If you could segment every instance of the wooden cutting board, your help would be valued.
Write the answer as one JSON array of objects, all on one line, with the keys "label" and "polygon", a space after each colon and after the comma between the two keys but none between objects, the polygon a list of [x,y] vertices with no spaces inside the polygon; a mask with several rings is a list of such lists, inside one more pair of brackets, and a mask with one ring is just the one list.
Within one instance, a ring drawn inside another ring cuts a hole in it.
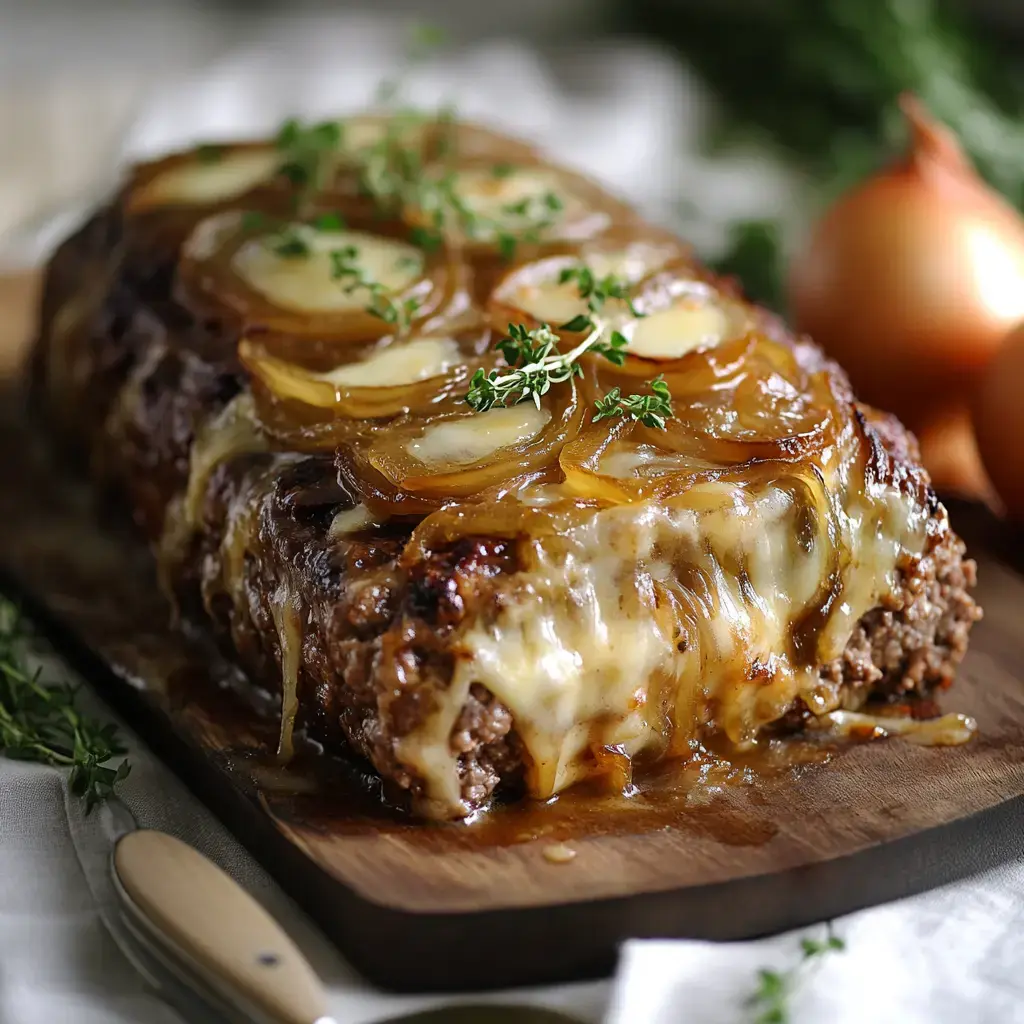
[{"label": "wooden cutting board", "polygon": [[810,923],[941,884],[1020,853],[1024,808],[1024,546],[981,505],[954,503],[950,514],[979,562],[979,599],[987,613],[945,707],[975,715],[981,734],[966,747],[937,749],[884,740],[847,749],[827,763],[813,763],[749,783],[726,785],[695,804],[684,786],[648,801],[562,799],[552,807],[521,805],[472,825],[413,823],[382,807],[359,767],[326,758],[302,757],[293,769],[279,770],[257,752],[272,747],[276,723],[230,691],[231,674],[211,650],[171,630],[146,552],[103,524],[85,491],[52,463],[7,400],[0,428],[0,464],[6,486],[0,492],[0,589],[15,589],[59,648],[229,826],[362,972],[384,987],[418,991],[498,987],[585,977],[609,970],[621,940],[633,936],[749,937]]}]

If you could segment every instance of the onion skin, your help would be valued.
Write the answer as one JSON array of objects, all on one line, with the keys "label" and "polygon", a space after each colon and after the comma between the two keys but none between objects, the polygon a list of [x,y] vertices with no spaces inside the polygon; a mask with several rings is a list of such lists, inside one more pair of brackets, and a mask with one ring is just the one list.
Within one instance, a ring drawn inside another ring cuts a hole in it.
[{"label": "onion skin", "polygon": [[980,180],[948,130],[930,120],[916,100],[905,96],[901,105],[912,132],[911,152],[905,159],[875,175],[839,201],[815,227],[806,246],[792,264],[788,285],[790,306],[798,329],[807,332],[844,366],[861,398],[899,414],[916,430],[975,380],[1010,328],[1024,317],[1024,221],[1015,209]]},{"label": "onion skin", "polygon": [[978,446],[984,466],[1010,518],[1019,523],[1024,523],[1024,400],[1021,393],[1024,388],[1024,323],[1012,331],[986,369],[971,400],[971,412]]}]

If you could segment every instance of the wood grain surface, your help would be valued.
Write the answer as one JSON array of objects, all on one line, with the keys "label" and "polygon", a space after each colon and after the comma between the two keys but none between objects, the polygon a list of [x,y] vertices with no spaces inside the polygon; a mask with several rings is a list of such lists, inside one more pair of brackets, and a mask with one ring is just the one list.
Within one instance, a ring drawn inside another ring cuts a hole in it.
[{"label": "wood grain surface", "polygon": [[[209,648],[172,630],[145,551],[97,513],[86,490],[54,463],[16,414],[0,422],[0,461],[7,486],[0,491],[0,564],[7,584],[23,596],[65,653],[218,813],[366,974],[396,989],[476,988],[586,976],[609,968],[621,939],[636,935],[687,935],[722,939],[756,935],[828,917],[939,884],[1018,852],[1024,815],[1024,591],[1019,540],[980,505],[956,504],[950,514],[979,562],[979,599],[986,613],[945,708],[975,715],[980,735],[964,748],[925,748],[892,739],[855,746],[830,759],[694,796],[684,785],[655,807],[608,797],[589,806],[512,807],[472,825],[412,823],[372,802],[356,768],[323,758],[302,757],[292,770],[276,769],[261,752],[272,748],[275,722],[231,690],[232,673]],[[570,859],[552,856],[555,843],[574,851]]]}]

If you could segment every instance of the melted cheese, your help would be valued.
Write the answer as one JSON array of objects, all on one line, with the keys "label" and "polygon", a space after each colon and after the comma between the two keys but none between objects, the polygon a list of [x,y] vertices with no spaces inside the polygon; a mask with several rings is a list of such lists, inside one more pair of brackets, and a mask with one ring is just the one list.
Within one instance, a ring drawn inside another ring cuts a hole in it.
[{"label": "melted cheese", "polygon": [[628,341],[628,351],[643,358],[663,360],[677,359],[691,351],[715,345],[735,334],[735,327],[728,311],[718,304],[700,299],[687,298],[676,302],[669,308],[631,322],[622,330]]},{"label": "melted cheese", "polygon": [[[457,759],[448,741],[472,685],[480,683],[510,709],[527,754],[527,787],[531,796],[544,799],[594,772],[599,753],[610,747],[628,756],[682,754],[712,713],[717,727],[740,748],[756,744],[760,728],[780,717],[799,697],[818,715],[839,708],[840,685],[819,675],[819,665],[840,656],[859,618],[896,590],[898,564],[924,550],[927,514],[888,485],[871,485],[866,497],[844,477],[850,470],[833,458],[820,476],[805,467],[780,468],[778,480],[758,485],[717,481],[698,484],[667,502],[642,501],[601,510],[561,534],[532,540],[521,572],[503,580],[489,615],[470,618],[457,639],[454,678],[434,714],[401,744],[400,756],[427,780],[426,809],[448,815],[462,807]],[[804,650],[793,641],[808,618],[816,620]],[[840,574],[837,587],[825,594],[821,587],[834,571]],[[843,559],[840,552],[853,550],[857,558]]]},{"label": "melted cheese", "polygon": [[[495,296],[503,302],[530,315],[539,321],[556,326],[571,321],[575,316],[588,313],[587,301],[580,297],[578,284],[574,281],[558,282],[559,271],[572,264],[561,259],[551,260],[552,274],[545,280],[529,280],[525,274],[517,273]],[[637,245],[625,250],[614,252],[598,252],[587,256],[585,263],[598,278],[614,275],[632,284],[663,266],[670,254],[668,248],[646,245]],[[606,317],[625,312],[627,307],[620,300],[612,300],[605,304],[604,313]]]},{"label": "melted cheese", "polygon": [[190,466],[184,501],[185,523],[192,530],[199,524],[203,502],[210,478],[218,465],[239,455],[267,450],[268,444],[257,423],[254,404],[251,392],[240,393],[206,424],[198,430],[190,452]]},{"label": "melted cheese", "polygon": [[298,675],[301,662],[302,631],[301,606],[298,597],[283,581],[270,599],[271,610],[278,637],[282,686],[279,740],[277,753],[278,763],[287,763],[292,759],[294,751],[294,730],[298,707]]},{"label": "melted cheese", "polygon": [[820,717],[817,724],[841,736],[860,738],[900,737],[913,744],[924,746],[957,746],[969,742],[977,732],[977,723],[971,716],[953,713],[930,719],[915,719],[907,717],[883,716],[840,710]]},{"label": "melted cheese", "polygon": [[[488,168],[461,171],[454,176],[454,190],[468,209],[480,219],[474,231],[474,239],[493,240],[501,229],[517,235],[531,227],[540,227],[543,233],[558,234],[558,227],[582,215],[586,211],[580,200],[565,189],[562,177],[554,171],[537,168],[517,169],[505,176],[497,176]],[[544,202],[547,195],[556,195],[559,205],[557,209],[550,209]],[[527,206],[525,215],[512,209],[525,202]]]},{"label": "melted cheese", "polygon": [[495,408],[481,414],[442,422],[428,428],[424,434],[406,444],[407,452],[425,465],[467,465],[483,460],[500,449],[520,444],[539,433],[550,420],[550,412],[529,403],[521,403],[508,408]]},{"label": "melted cheese", "polygon": [[307,231],[303,236],[310,249],[309,256],[282,256],[274,251],[275,237],[264,237],[248,241],[241,246],[232,261],[233,269],[246,284],[277,307],[300,313],[337,313],[361,311],[371,302],[371,296],[365,287],[347,291],[345,282],[332,278],[331,252],[353,246],[358,250],[356,262],[364,275],[393,293],[400,293],[419,279],[423,271],[423,254],[413,246],[395,240],[358,232]]},{"label": "melted cheese", "polygon": [[366,505],[360,503],[350,508],[339,511],[333,518],[328,533],[328,539],[337,540],[376,525],[375,518]]},{"label": "melted cheese", "polygon": [[401,386],[441,375],[458,362],[460,353],[458,345],[452,338],[426,337],[372,351],[365,359],[314,375],[319,379],[343,388]]},{"label": "melted cheese", "polygon": [[[201,521],[203,506],[210,479],[218,465],[239,455],[267,450],[267,441],[256,423],[254,404],[250,393],[243,391],[199,429],[190,451],[189,474],[184,492],[174,497],[168,506],[161,535],[156,545],[158,578],[162,591],[175,604],[173,580],[177,567],[187,555],[189,544]],[[153,350],[159,356],[159,349]]]},{"label": "melted cheese", "polygon": [[243,194],[271,177],[281,161],[280,155],[272,150],[243,150],[225,153],[217,159],[208,162],[197,159],[171,168],[159,174],[134,193],[131,201],[134,208],[179,205],[206,205],[225,201]]}]

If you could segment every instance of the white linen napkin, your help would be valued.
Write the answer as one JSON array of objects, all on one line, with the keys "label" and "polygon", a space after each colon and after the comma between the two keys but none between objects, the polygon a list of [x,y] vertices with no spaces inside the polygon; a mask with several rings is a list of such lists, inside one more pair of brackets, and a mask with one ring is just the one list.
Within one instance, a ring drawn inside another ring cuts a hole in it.
[{"label": "white linen napkin", "polygon": [[[907,899],[853,914],[834,923],[834,933],[844,942],[844,950],[806,961],[794,974],[791,995],[786,1001],[789,1024],[1010,1024],[1024,1020],[1024,860],[1017,860],[971,878]],[[754,942],[722,944],[674,941],[630,941],[622,951],[607,1024],[708,1024],[773,1023],[761,1016],[766,1004],[751,1005],[762,969],[784,975],[801,962],[800,938],[824,939],[827,930],[822,926]]]}]

